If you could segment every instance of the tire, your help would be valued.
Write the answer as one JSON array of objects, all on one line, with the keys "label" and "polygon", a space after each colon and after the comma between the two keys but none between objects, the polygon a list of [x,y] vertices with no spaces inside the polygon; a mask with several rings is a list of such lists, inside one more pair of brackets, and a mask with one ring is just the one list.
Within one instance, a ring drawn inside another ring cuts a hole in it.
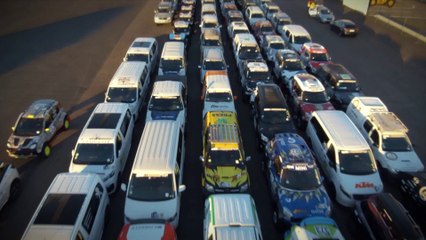
[{"label": "tire", "polygon": [[51,154],[51,147],[49,143],[44,143],[43,147],[42,148],[40,155],[41,153],[41,155],[44,159],[48,158]]},{"label": "tire", "polygon": [[21,183],[19,179],[15,179],[12,183],[10,187],[9,193],[10,195],[9,194],[9,199],[12,200],[16,199],[20,192],[21,187]]},{"label": "tire", "polygon": [[66,115],[63,121],[63,125],[62,129],[64,130],[68,130],[70,127],[70,119],[69,115]]}]

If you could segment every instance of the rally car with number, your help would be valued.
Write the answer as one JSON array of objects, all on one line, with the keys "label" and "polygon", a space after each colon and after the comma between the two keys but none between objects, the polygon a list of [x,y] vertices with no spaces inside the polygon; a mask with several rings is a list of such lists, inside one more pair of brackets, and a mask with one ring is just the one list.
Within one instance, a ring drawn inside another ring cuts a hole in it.
[{"label": "rally car with number", "polygon": [[275,203],[275,209],[273,215],[274,223],[280,225],[284,224],[289,225],[293,223],[298,222],[307,217],[314,216],[329,216],[331,212],[331,201],[322,183],[322,178],[318,167],[308,146],[300,135],[293,133],[279,133],[267,144],[266,149],[267,160],[266,161],[266,173],[272,198]]},{"label": "rally car with number", "polygon": [[51,147],[50,142],[59,131],[70,127],[70,119],[58,101],[50,99],[35,100],[25,111],[20,114],[15,124],[12,128],[12,133],[9,138],[7,144],[7,152],[11,157],[18,158],[30,157],[39,155],[45,158],[49,157],[51,154]]}]

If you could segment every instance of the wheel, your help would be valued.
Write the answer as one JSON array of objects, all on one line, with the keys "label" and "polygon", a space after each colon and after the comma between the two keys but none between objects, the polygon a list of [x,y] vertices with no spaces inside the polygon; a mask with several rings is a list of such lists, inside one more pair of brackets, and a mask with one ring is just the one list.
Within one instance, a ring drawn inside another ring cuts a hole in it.
[{"label": "wheel", "polygon": [[63,130],[68,130],[70,127],[70,117],[67,115],[66,115],[63,122]]},{"label": "wheel", "polygon": [[51,147],[49,143],[45,143],[42,148],[41,155],[44,158],[48,158],[51,154]]},{"label": "wheel", "polygon": [[9,191],[9,199],[12,200],[16,199],[20,191],[21,185],[21,184],[19,179],[15,179],[12,183]]}]

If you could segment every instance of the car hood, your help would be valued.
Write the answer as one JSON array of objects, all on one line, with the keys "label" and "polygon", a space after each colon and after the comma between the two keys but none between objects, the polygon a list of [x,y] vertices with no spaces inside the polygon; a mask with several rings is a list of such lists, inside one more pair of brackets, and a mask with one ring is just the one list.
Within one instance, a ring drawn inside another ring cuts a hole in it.
[{"label": "car hood", "polygon": [[[418,156],[415,151],[409,151],[405,152],[383,152],[381,157],[385,158],[384,159],[389,165],[392,169],[403,172],[418,172],[424,170],[424,166],[422,162]],[[387,156],[392,156],[392,160],[388,159]]]},{"label": "car hood", "polygon": [[284,121],[283,123],[273,124],[261,122],[259,126],[260,128],[260,132],[264,135],[269,139],[271,139],[278,133],[289,133],[296,132],[295,126],[294,126],[292,121],[290,120],[288,121]]},{"label": "car hood", "polygon": [[21,136],[11,135],[8,141],[8,144],[13,148],[18,148],[16,149],[25,148],[29,148],[33,143],[37,143],[39,136]]},{"label": "car hood", "polygon": [[286,208],[292,212],[292,218],[297,219],[302,219],[309,216],[328,216],[330,213],[330,199],[323,186],[319,188],[314,190],[308,191],[297,191],[286,189],[279,189],[278,196],[281,207]]},{"label": "car hood", "polygon": [[224,188],[234,188],[240,186],[248,181],[248,175],[246,167],[241,168],[234,166],[217,166],[213,168],[207,167],[206,166],[205,171],[206,181],[213,185],[217,187]]},{"label": "car hood", "polygon": [[169,220],[167,219],[173,218],[178,211],[177,207],[179,207],[177,204],[177,199],[176,197],[172,199],[168,200],[160,201],[142,201],[136,200],[126,197],[125,204],[125,210],[124,208],[125,217],[131,220],[142,219],[155,218]]}]

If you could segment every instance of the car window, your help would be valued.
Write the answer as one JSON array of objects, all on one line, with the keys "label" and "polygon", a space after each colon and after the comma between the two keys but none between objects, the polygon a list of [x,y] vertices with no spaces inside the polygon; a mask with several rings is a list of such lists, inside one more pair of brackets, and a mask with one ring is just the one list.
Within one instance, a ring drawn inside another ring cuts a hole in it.
[{"label": "car window", "polygon": [[124,137],[126,137],[127,131],[130,123],[131,117],[130,118],[127,111],[126,114],[120,127],[120,129]]},{"label": "car window", "polygon": [[372,125],[370,121],[368,120],[366,120],[363,126],[367,133],[369,133],[373,126]]},{"label": "car window", "polygon": [[315,117],[312,117],[311,119],[311,123],[316,132],[318,137],[320,141],[323,145],[328,143],[329,139],[328,137],[320,125],[318,121]]},{"label": "car window", "polygon": [[118,134],[116,138],[116,154],[117,158],[119,155],[119,151],[121,150],[122,144],[122,138],[120,134]]},{"label": "car window", "polygon": [[379,135],[377,130],[373,130],[371,134],[371,138],[374,144],[378,146],[379,144]]},{"label": "car window", "polygon": [[333,166],[334,169],[336,169],[336,163],[335,150],[333,145],[330,145],[329,149],[327,151],[327,156],[330,162]]},{"label": "car window", "polygon": [[82,224],[85,230],[90,234],[91,231],[99,209],[100,203],[102,198],[103,190],[102,186],[98,183],[96,186],[94,191],[91,197],[87,210],[86,210]]}]

